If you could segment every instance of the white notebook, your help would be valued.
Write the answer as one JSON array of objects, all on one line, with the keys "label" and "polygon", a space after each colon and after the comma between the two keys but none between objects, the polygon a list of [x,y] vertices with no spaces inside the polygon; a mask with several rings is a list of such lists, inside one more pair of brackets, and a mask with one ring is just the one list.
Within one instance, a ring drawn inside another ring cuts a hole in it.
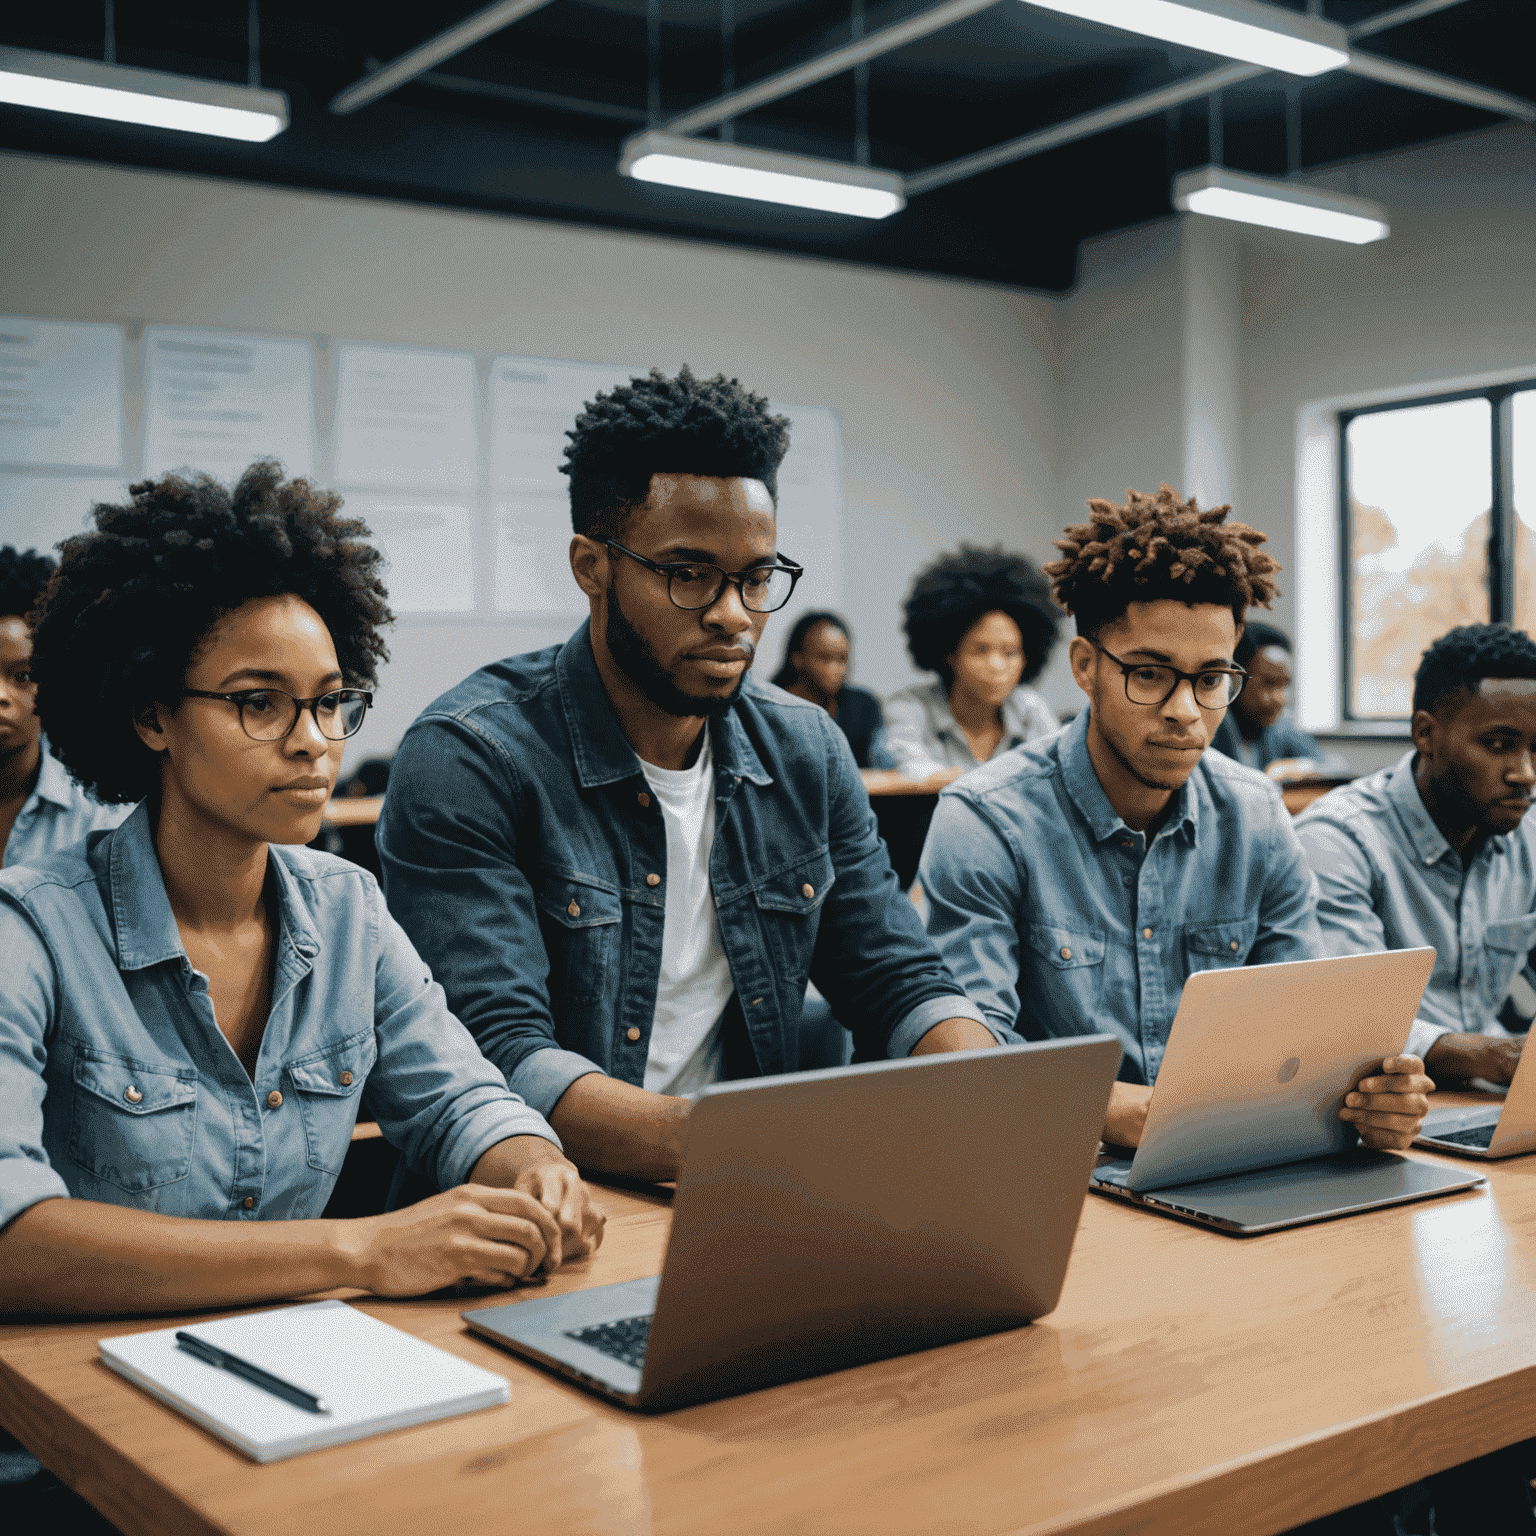
[{"label": "white notebook", "polygon": [[508,1381],[335,1299],[309,1304],[184,1325],[189,1332],[324,1399],[332,1412],[320,1415],[300,1408],[225,1370],[206,1363],[175,1343],[175,1328],[99,1340],[100,1355],[109,1367],[262,1464],[380,1433],[505,1403],[511,1394]]}]

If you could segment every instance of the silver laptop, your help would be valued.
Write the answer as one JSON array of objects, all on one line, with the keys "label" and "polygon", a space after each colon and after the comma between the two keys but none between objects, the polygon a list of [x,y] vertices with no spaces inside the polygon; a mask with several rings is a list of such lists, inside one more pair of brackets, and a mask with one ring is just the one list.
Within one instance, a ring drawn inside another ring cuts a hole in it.
[{"label": "silver laptop", "polygon": [[712,1086],[694,1104],[662,1275],[462,1313],[472,1330],[625,1405],[652,1411],[713,1399],[1023,1325],[1056,1307],[1121,1050],[1111,1036],[927,1056]]},{"label": "silver laptop", "polygon": [[1431,1110],[1414,1145],[1475,1158],[1498,1159],[1536,1150],[1536,1072],[1523,1053],[1501,1103]]},{"label": "silver laptop", "polygon": [[1247,1236],[1468,1188],[1482,1182],[1481,1176],[1360,1147],[1354,1129],[1336,1116],[1345,1095],[1384,1058],[1401,1053],[1436,954],[1428,948],[1198,972],[1185,985],[1154,1089],[1142,1138],[1133,1156],[1106,1156],[1094,1170],[1092,1189],[1162,1212]]}]

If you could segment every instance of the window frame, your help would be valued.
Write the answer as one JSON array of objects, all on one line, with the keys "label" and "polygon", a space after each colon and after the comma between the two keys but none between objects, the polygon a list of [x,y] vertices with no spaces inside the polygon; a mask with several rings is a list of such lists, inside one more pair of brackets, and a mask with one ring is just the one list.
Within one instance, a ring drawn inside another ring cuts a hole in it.
[{"label": "window frame", "polygon": [[1487,555],[1489,622],[1513,622],[1515,602],[1515,523],[1513,465],[1512,400],[1515,395],[1536,390],[1536,375],[1524,379],[1491,385],[1404,398],[1340,410],[1337,414],[1337,447],[1340,607],[1340,721],[1368,725],[1408,724],[1409,716],[1357,715],[1352,708],[1355,641],[1353,631],[1354,576],[1351,555],[1353,540],[1348,427],[1358,417],[1474,399],[1486,399],[1490,405],[1491,504]]}]

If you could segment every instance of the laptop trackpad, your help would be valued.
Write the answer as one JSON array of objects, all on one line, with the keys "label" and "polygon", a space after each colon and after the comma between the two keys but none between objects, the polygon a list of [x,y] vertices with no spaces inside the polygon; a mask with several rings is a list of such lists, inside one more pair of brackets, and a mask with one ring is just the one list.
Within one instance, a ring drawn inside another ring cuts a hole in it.
[{"label": "laptop trackpad", "polygon": [[1141,1192],[1143,1200],[1152,1206],[1217,1222],[1233,1230],[1257,1232],[1399,1203],[1471,1187],[1483,1181],[1478,1175],[1406,1158],[1392,1153],[1359,1148],[1329,1157]]}]

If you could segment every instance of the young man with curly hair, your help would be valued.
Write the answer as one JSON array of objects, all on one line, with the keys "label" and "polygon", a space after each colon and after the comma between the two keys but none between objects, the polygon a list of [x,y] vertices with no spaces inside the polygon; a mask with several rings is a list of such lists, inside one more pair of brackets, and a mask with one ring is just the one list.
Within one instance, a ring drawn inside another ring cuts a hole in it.
[{"label": "young man with curly hair", "polygon": [[733,380],[699,380],[685,367],[675,379],[655,371],[589,403],[570,435],[571,567],[591,614],[566,644],[485,667],[430,706],[407,733],[395,761],[379,835],[389,903],[445,986],[451,1004],[516,1091],[549,1117],[580,1166],[665,1181],[678,1173],[691,1091],[717,1079],[796,1071],[806,980],[814,980],[867,1058],[995,1043],[934,949],[893,874],[847,741],[823,708],[748,677],[766,625],[802,572],[777,546],[775,477],[787,446],[787,423]]},{"label": "young man with curly hair", "polygon": [[115,826],[128,814],[125,807],[101,805],[78,785],[51,754],[35,709],[36,690],[31,667],[32,640],[27,618],[55,569],[55,562],[33,550],[22,552],[9,545],[0,548],[0,869],[33,862],[82,839],[91,831]]},{"label": "young man with curly hair", "polygon": [[[1031,1040],[1113,1030],[1121,1039],[1124,1059],[1106,1119],[1105,1139],[1135,1147],[1185,981],[1197,969],[1307,958],[1321,953],[1313,883],[1275,785],[1262,775],[1206,748],[1245,676],[1232,661],[1248,607],[1271,600],[1277,564],[1259,548],[1265,535],[1228,519],[1229,507],[1203,510],[1164,485],[1154,497],[1131,492],[1126,506],[1093,499],[1091,521],[1068,528],[1050,573],[1057,599],[1075,618],[1072,673],[1091,704],[1059,735],[975,770],[944,791],[933,819],[919,876],[930,903],[929,932],[995,1030]],[[1419,1127],[1432,1086],[1417,1058],[1402,1054],[1364,1080],[1339,1113],[1373,1147],[1406,1148]]]},{"label": "young man with curly hair", "polygon": [[900,690],[886,701],[887,743],[900,771],[908,777],[944,783],[1014,747],[1056,732],[1060,724],[1042,696],[1027,686],[1044,670],[1056,641],[1058,613],[1044,575],[1025,557],[963,545],[958,553],[944,556],[918,574],[904,606],[905,629],[914,665],[937,675],[932,681]]},{"label": "young man with curly hair", "polygon": [[1408,1044],[1435,1077],[1510,1082],[1519,1059],[1523,1038],[1512,1038],[1497,1018],[1513,979],[1536,942],[1536,821],[1526,815],[1536,791],[1536,641],[1502,624],[1455,627],[1425,650],[1415,676],[1410,748],[1396,764],[1323,797],[1298,819],[1295,829],[1320,886],[1319,915],[1325,946],[1333,954],[1433,945],[1438,957]]},{"label": "young man with curly hair", "polygon": [[[35,612],[34,662],[42,720],[66,769],[107,802],[140,802],[123,824],[29,867],[0,872],[0,1313],[98,1314],[239,1305],[344,1286],[409,1296],[467,1278],[505,1284],[591,1251],[603,1224],[547,1123],[512,1094],[460,1024],[363,870],[301,846],[316,836],[346,739],[363,722],[389,613],[364,524],[338,516],[339,499],[258,463],[234,489],[169,476],[133,486],[130,504],[95,508],[96,530],[67,540],[61,564]],[[321,1220],[365,1090],[383,1132],[410,1164],[450,1191],[409,1211],[345,1221]]]}]

